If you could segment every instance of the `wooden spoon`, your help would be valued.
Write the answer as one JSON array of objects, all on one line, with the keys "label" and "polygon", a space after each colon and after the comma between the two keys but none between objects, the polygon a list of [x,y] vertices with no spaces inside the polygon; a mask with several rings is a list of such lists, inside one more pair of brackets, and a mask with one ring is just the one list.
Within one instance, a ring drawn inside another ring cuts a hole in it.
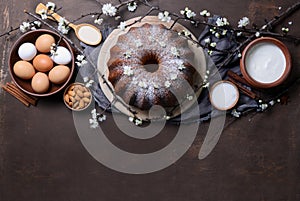
[{"label": "wooden spoon", "polygon": [[[99,29],[96,27],[90,24],[85,24],[87,23],[76,25],[72,23],[68,23],[68,26],[72,28],[74,30],[76,35],[79,40],[89,45],[96,45],[100,43],[102,39],[102,35]],[[35,12],[40,15],[41,15],[48,11],[48,19],[54,20],[55,19],[59,23],[62,18],[62,17],[56,13],[47,9],[47,8],[44,4],[40,3],[39,3],[36,8]]]}]

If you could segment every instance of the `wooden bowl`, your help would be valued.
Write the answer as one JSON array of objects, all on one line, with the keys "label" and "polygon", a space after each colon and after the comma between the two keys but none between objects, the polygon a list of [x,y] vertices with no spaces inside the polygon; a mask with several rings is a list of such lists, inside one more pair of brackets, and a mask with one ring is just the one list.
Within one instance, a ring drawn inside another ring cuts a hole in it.
[{"label": "wooden bowl", "polygon": [[242,54],[242,58],[240,61],[240,67],[243,77],[248,81],[251,86],[258,88],[269,88],[277,86],[281,84],[285,81],[289,74],[291,70],[291,57],[287,47],[280,41],[274,38],[268,37],[263,37],[254,40],[246,46]]},{"label": "wooden bowl", "polygon": [[[41,35],[44,34],[48,34],[52,35],[55,39],[55,42],[58,42],[60,37],[59,34],[53,31],[45,29],[38,29],[40,30],[36,30],[28,32],[21,36],[14,44],[10,52],[9,61],[9,71],[13,81],[15,82],[16,86],[26,93],[34,96],[43,97],[52,95],[60,91],[67,85],[71,78],[73,74],[75,66],[74,55],[71,45],[64,39],[60,40],[59,46],[63,46],[69,50],[71,54],[72,60],[67,66],[70,68],[70,74],[67,80],[63,83],[59,85],[50,82],[50,86],[47,92],[43,93],[35,93],[31,86],[31,79],[29,80],[24,80],[16,76],[13,70],[13,66],[17,61],[21,60],[18,54],[18,50],[21,45],[26,42],[29,42],[35,44],[36,39]],[[55,62],[54,65],[56,65]]]},{"label": "wooden bowl", "polygon": [[[71,110],[76,111],[80,111],[84,110],[89,107],[93,99],[91,90],[83,84],[78,82],[74,82],[76,83],[71,83],[70,85],[66,87],[63,97],[65,105]],[[84,103],[83,104],[82,107],[78,107],[80,106],[80,102]],[[80,94],[79,95],[78,90],[81,91],[82,94]],[[89,96],[86,96],[85,93],[89,94]],[[85,100],[84,98],[89,98]],[[71,90],[71,94],[70,92]]]},{"label": "wooden bowl", "polygon": [[[219,110],[223,110],[224,111],[232,109],[238,102],[239,98],[239,91],[235,84],[232,83],[232,82],[224,80],[216,82],[210,89],[209,92],[209,98],[212,105],[215,108]],[[231,90],[231,92],[229,91],[227,90]],[[233,98],[234,96],[234,100]]]}]

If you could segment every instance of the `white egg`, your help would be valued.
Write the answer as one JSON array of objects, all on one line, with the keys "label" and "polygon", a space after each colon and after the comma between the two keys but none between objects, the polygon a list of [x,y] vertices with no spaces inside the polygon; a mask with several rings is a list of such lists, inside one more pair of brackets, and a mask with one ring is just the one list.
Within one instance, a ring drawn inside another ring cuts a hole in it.
[{"label": "white egg", "polygon": [[35,45],[31,43],[27,42],[28,43],[24,43],[19,47],[18,52],[19,57],[23,60],[29,61],[33,59],[36,56],[37,52]]},{"label": "white egg", "polygon": [[70,51],[66,48],[62,46],[58,46],[56,51],[51,57],[51,58],[56,64],[60,64],[65,65],[71,62],[72,58]]}]

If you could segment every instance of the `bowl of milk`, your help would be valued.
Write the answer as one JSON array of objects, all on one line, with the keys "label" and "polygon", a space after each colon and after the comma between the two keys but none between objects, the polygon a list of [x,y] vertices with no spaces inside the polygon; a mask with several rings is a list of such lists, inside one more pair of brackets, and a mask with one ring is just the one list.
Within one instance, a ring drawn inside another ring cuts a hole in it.
[{"label": "bowl of milk", "polygon": [[281,84],[285,81],[289,74],[291,70],[291,57],[287,47],[280,41],[274,38],[268,37],[263,37],[254,40],[246,46],[242,54],[242,58],[240,61],[240,67],[244,78],[248,81],[251,86],[258,88],[269,88],[277,86]]}]

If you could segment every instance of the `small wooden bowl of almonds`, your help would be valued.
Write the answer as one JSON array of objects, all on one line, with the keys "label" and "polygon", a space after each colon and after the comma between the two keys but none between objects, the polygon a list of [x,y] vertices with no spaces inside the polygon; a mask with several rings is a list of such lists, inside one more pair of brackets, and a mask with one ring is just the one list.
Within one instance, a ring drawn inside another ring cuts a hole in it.
[{"label": "small wooden bowl of almonds", "polygon": [[85,87],[84,84],[80,83],[73,83],[67,87],[64,93],[64,102],[66,106],[70,109],[74,111],[81,111],[87,108],[91,104],[92,98],[92,94],[89,88]]}]

